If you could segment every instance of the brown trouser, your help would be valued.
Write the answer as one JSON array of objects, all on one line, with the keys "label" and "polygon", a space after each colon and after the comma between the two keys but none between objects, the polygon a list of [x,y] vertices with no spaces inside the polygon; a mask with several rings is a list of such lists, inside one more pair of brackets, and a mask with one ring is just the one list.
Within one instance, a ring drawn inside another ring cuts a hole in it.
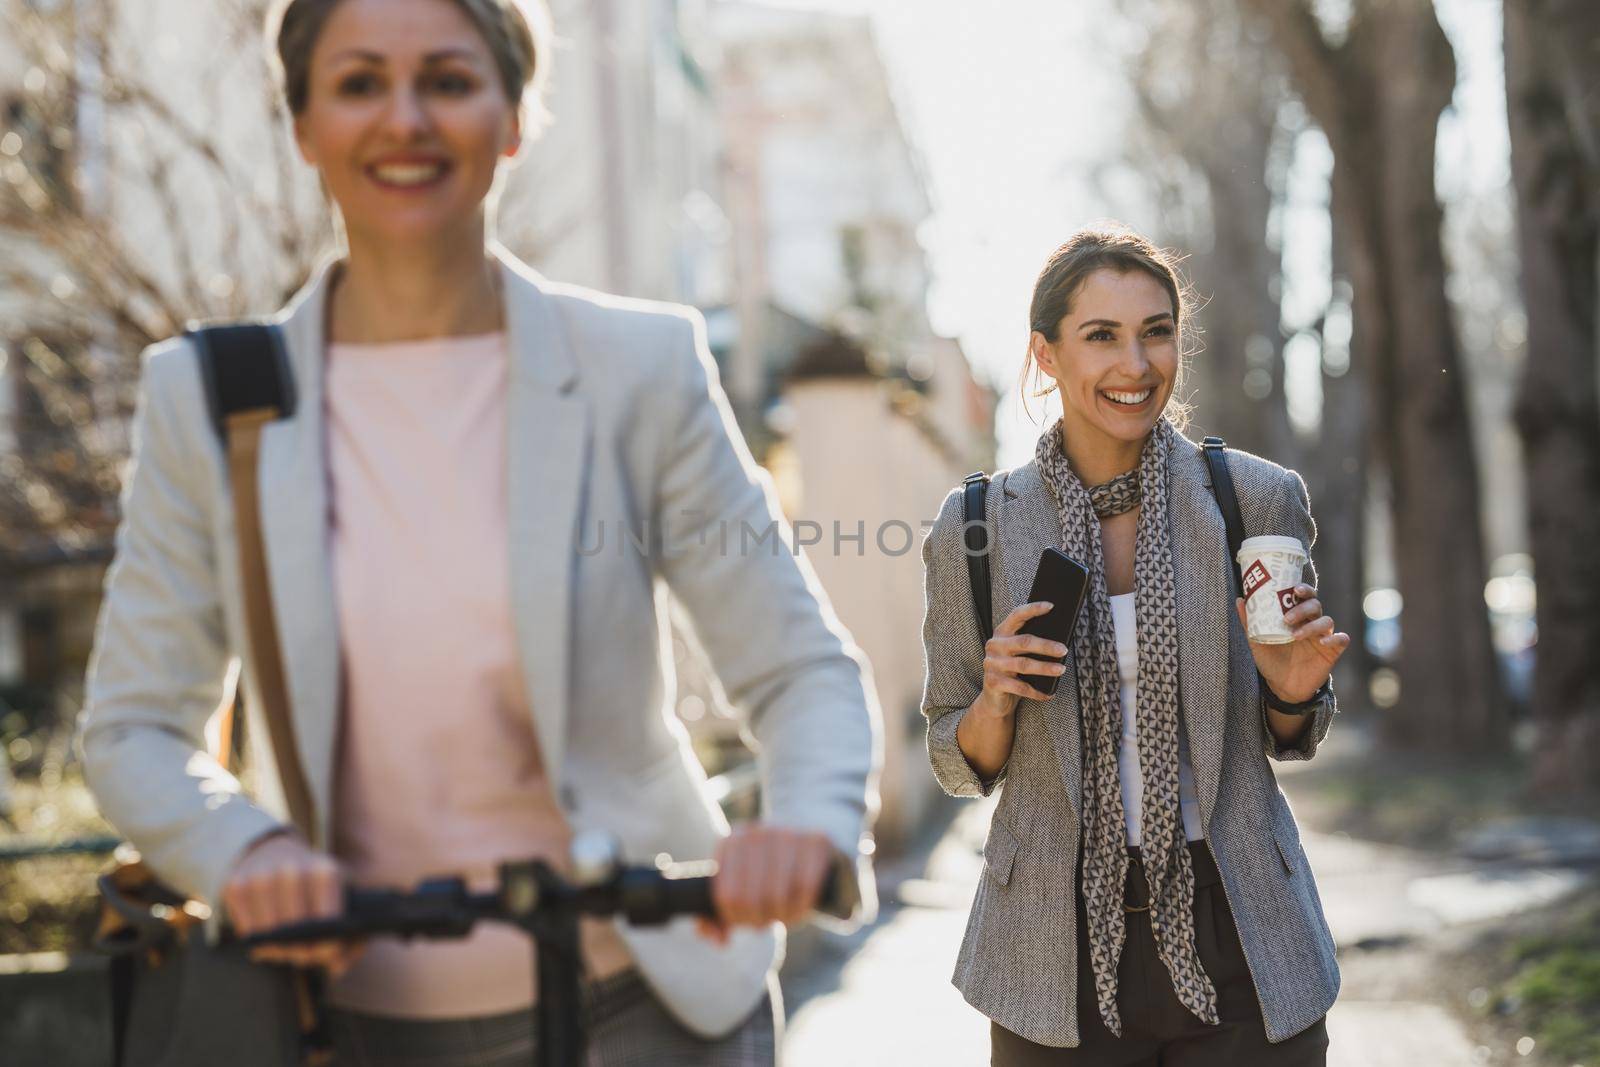
[{"label": "brown trouser", "polygon": [[1078,1015],[1082,1040],[1077,1048],[1058,1048],[1035,1044],[991,1021],[992,1067],[1281,1067],[1324,1067],[1328,1042],[1324,1020],[1279,1044],[1268,1043],[1258,1000],[1213,856],[1205,842],[1189,843],[1196,879],[1194,919],[1197,950],[1202,964],[1217,991],[1220,1026],[1207,1026],[1179,1002],[1155,944],[1148,909],[1148,895],[1140,862],[1130,864],[1126,895],[1127,935],[1118,969],[1118,1000],[1124,1037],[1113,1037],[1100,1018],[1089,963],[1084,902],[1078,898]]}]

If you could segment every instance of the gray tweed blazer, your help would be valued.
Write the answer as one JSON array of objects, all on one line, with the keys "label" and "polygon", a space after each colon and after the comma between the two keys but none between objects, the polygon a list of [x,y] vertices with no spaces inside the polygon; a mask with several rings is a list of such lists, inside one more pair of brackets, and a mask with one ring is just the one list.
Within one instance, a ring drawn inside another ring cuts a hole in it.
[{"label": "gray tweed blazer", "polygon": [[[1076,989],[1078,971],[1075,902],[1082,793],[1080,721],[1076,682],[1070,668],[1050,701],[1020,701],[1011,757],[994,782],[981,781],[956,745],[957,725],[981,689],[983,641],[975,620],[962,534],[962,495],[959,488],[949,494],[922,548],[926,580],[924,712],[930,761],[941,786],[953,796],[981,796],[1003,787],[984,849],[984,868],[956,964],[954,983],[978,1011],[1032,1042],[1064,1048],[1079,1044]],[[1267,759],[1310,759],[1329,728],[1336,704],[1327,697],[1298,746],[1281,750],[1268,732],[1253,659],[1233,605],[1224,528],[1200,446],[1177,434],[1169,463],[1169,512],[1178,597],[1181,709],[1202,817],[1262,1007],[1269,1041],[1283,1041],[1326,1014],[1340,987],[1335,949],[1293,817]],[[987,499],[987,520],[994,531],[992,609],[996,623],[1026,600],[1041,551],[1062,543],[1055,507],[1035,462],[995,475]],[[1288,534],[1312,547],[1316,532],[1300,476],[1260,457],[1228,451],[1247,535]],[[1308,563],[1306,580],[1315,585],[1315,571]]]}]

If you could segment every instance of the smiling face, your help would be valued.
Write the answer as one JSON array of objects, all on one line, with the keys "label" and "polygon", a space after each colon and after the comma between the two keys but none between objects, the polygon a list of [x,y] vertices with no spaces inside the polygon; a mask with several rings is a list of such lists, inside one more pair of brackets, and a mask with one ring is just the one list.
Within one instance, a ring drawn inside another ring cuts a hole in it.
[{"label": "smiling face", "polygon": [[1058,341],[1051,342],[1037,330],[1031,337],[1032,353],[1042,371],[1056,381],[1063,409],[1063,428],[1068,440],[1088,447],[1106,447],[1119,451],[1138,448],[1156,424],[1174,389],[1180,365],[1180,349],[1172,299],[1164,285],[1145,270],[1118,271],[1100,268],[1088,276],[1071,299],[1068,311],[1058,325]]},{"label": "smiling face", "polygon": [[311,55],[306,106],[295,120],[296,137],[304,159],[318,168],[353,240],[414,240],[434,238],[459,226],[482,222],[483,204],[492,187],[500,158],[516,155],[521,142],[517,107],[507,97],[488,44],[463,11],[450,0],[343,0],[327,19]]}]

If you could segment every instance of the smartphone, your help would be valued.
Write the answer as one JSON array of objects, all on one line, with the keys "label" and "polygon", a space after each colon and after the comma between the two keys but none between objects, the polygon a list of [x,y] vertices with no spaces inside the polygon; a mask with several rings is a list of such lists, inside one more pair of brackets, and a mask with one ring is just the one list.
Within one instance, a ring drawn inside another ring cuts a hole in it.
[{"label": "smartphone", "polygon": [[[1070,647],[1089,581],[1089,574],[1085,566],[1058,549],[1046,548],[1042,553],[1028,598],[1029,603],[1044,601],[1054,604],[1052,610],[1028,620],[1019,633],[1042,637]],[[1023,680],[1045,694],[1054,695],[1059,681],[1059,675],[1019,675]],[[1023,653],[1029,657],[1054,662],[1062,662],[1065,657],[1051,657],[1035,653]]]}]

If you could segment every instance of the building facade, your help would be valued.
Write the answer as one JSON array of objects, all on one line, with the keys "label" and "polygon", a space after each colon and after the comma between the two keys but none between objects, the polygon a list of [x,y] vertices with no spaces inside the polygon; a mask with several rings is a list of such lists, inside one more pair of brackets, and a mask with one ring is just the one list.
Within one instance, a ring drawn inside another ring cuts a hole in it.
[{"label": "building facade", "polygon": [[878,837],[891,850],[912,833],[937,791],[924,756],[921,540],[944,494],[971,470],[993,465],[995,396],[975,380],[957,341],[936,335],[926,312],[932,270],[918,234],[932,212],[928,183],[913,140],[906,128],[871,22],[867,17],[729,1],[712,10],[719,55],[717,86],[725,150],[723,186],[733,227],[737,288],[725,361],[728,390],[753,442],[771,442],[765,454],[800,540],[838,615],[870,658],[884,721],[885,758]]}]

